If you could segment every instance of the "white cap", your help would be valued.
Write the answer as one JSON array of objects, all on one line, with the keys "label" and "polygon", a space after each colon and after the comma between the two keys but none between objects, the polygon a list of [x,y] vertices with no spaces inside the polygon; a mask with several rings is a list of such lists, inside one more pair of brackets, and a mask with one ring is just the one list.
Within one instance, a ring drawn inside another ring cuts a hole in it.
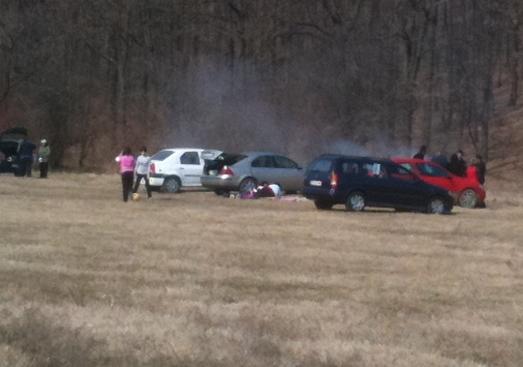
[{"label": "white cap", "polygon": [[47,141],[45,138],[41,140],[41,144],[46,144],[47,142]]}]

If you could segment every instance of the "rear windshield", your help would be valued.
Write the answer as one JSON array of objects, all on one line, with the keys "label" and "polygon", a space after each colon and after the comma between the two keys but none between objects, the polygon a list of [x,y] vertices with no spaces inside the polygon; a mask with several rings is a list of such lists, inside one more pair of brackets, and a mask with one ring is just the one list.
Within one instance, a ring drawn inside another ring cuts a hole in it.
[{"label": "rear windshield", "polygon": [[162,161],[164,160],[173,154],[173,152],[171,151],[166,150],[162,150],[151,157],[151,160]]},{"label": "rear windshield", "polygon": [[224,165],[229,165],[229,166],[233,165],[246,158],[246,155],[236,154],[222,153],[214,160],[219,162]]},{"label": "rear windshield", "polygon": [[308,171],[321,172],[322,172],[326,173],[331,171],[332,167],[332,161],[330,160],[322,159],[314,162],[310,165]]}]

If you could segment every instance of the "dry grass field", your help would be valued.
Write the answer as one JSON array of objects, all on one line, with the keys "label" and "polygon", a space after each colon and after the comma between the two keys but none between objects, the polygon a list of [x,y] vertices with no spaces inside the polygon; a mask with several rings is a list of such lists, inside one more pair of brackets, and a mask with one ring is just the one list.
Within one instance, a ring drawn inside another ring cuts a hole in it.
[{"label": "dry grass field", "polygon": [[311,366],[464,366],[523,366],[523,196],[511,187],[491,185],[487,210],[455,210],[453,215],[441,216],[380,211],[351,214],[341,211],[319,212],[309,202],[243,201],[215,197],[212,193],[188,192],[177,195],[157,195],[150,201],[121,203],[117,175],[88,175],[57,174],[46,180],[0,176],[0,367],[61,366]]}]

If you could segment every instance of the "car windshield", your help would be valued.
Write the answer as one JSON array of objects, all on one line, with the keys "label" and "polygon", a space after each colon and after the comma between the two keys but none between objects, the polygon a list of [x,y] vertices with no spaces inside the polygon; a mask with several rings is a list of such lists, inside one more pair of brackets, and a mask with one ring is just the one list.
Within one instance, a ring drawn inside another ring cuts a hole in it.
[{"label": "car windshield", "polygon": [[447,177],[448,175],[444,170],[444,169],[437,166],[426,163],[421,163],[423,164],[417,164],[417,168],[418,168],[422,175],[434,177]]},{"label": "car windshield", "polygon": [[164,150],[161,151],[160,151],[151,157],[151,160],[159,161],[163,161],[174,153],[172,151]]},{"label": "car windshield", "polygon": [[325,159],[321,159],[314,162],[309,166],[308,171],[319,172],[324,172],[322,173],[330,172],[332,168],[332,161],[330,160]]}]

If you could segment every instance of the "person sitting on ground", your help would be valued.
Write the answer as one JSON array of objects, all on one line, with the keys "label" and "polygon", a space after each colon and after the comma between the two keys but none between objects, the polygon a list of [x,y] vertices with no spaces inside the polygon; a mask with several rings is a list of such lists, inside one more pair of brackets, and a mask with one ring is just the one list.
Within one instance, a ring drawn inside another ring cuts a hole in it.
[{"label": "person sitting on ground", "polygon": [[147,149],[144,145],[141,149],[140,155],[136,158],[135,173],[136,178],[135,179],[135,183],[133,189],[133,194],[137,192],[142,179],[145,181],[145,186],[147,193],[147,197],[151,199],[151,192],[147,175],[150,160],[150,156],[147,155]]},{"label": "person sitting on ground", "polygon": [[263,182],[262,185],[257,188],[256,192],[256,196],[257,198],[270,197],[274,197],[278,198],[281,197],[282,193],[280,186],[276,184],[268,184],[267,182]]},{"label": "person sitting on ground", "polygon": [[44,139],[46,138],[42,139],[40,143],[41,143],[38,151],[38,158],[40,173],[40,178],[47,178],[48,176],[48,172],[49,158],[51,151],[48,143],[46,139]]},{"label": "person sitting on ground", "polygon": [[129,147],[125,147],[119,156],[115,157],[115,161],[119,163],[121,177],[123,197],[123,201],[127,202],[130,193],[132,189],[133,184],[135,161],[135,159]]},{"label": "person sitting on ground", "polygon": [[424,159],[426,154],[427,148],[425,145],[422,145],[419,150],[413,157],[415,159],[419,159],[423,160]]},{"label": "person sitting on ground", "polygon": [[467,171],[467,165],[464,159],[464,154],[462,150],[458,150],[457,152],[452,155],[449,163],[447,167],[448,171],[449,171],[454,174],[461,177],[466,177]]}]

